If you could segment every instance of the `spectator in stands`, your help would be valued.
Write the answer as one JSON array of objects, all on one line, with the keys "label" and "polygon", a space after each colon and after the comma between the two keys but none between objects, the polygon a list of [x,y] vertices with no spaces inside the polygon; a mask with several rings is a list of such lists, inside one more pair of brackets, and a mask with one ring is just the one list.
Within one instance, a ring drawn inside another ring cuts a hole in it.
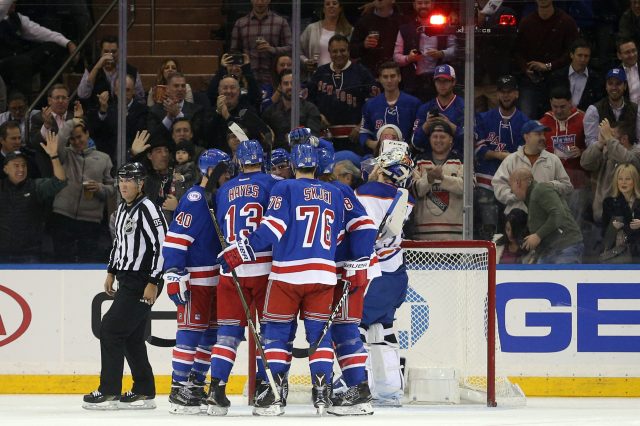
[{"label": "spectator in stands", "polygon": [[629,0],[629,8],[621,15],[619,22],[619,37],[623,39],[629,39],[634,41],[636,46],[640,45],[640,0]]},{"label": "spectator in stands", "polygon": [[[21,140],[22,140],[20,127],[18,122],[14,121],[8,121],[0,125],[0,162],[5,159],[8,154],[20,151],[27,162],[29,177],[34,178],[41,177],[33,160],[33,155],[22,146]],[[5,178],[6,176],[3,170],[0,170],[0,179]]]},{"label": "spectator in stands", "polygon": [[431,0],[413,0],[414,14],[406,19],[404,23],[400,25],[395,42],[393,60],[400,66],[402,73],[403,88],[405,92],[417,97],[424,103],[435,96],[433,81],[434,70],[437,65],[451,61],[455,54],[455,36],[432,29],[425,25],[432,10],[435,2]]},{"label": "spectator in stands", "polygon": [[356,23],[350,42],[350,57],[358,61],[368,68],[373,74],[377,74],[379,64],[393,60],[394,48],[400,24],[402,23],[402,18],[400,14],[395,12],[393,6],[395,0],[377,0],[374,4],[374,12],[363,15]]},{"label": "spectator in stands", "polygon": [[475,58],[474,80],[475,84],[475,109],[476,113],[485,111],[498,107],[498,97],[496,83],[501,76],[510,74],[510,67],[512,60],[512,51],[517,32],[515,11],[501,2],[491,2],[487,0],[477,0],[477,24],[478,30],[475,35],[475,44],[474,48]]},{"label": "spectator in stands", "polygon": [[584,139],[584,129],[583,124],[584,112],[576,108],[572,103],[572,94],[566,86],[558,86],[550,90],[550,104],[551,108],[539,121],[550,130],[545,133],[547,151],[552,152],[560,159],[565,170],[569,176],[574,189],[569,195],[567,202],[576,220],[581,221],[588,206],[590,190],[589,176],[580,164],[580,158],[586,147]]},{"label": "spectator in stands", "polygon": [[61,34],[50,30],[35,23],[26,16],[16,12],[16,1],[7,0],[0,3],[0,38],[2,42],[0,46],[0,73],[3,77],[7,86],[28,95],[32,93],[33,76],[39,73],[41,74],[41,84],[48,82],[56,73],[66,58],[65,48],[71,56],[76,50],[76,45]]},{"label": "spectator in stands", "polygon": [[561,196],[568,195],[573,189],[570,179],[557,156],[545,150],[546,146],[545,132],[551,130],[536,120],[530,120],[522,126],[522,132],[525,144],[519,147],[516,152],[509,154],[501,163],[492,180],[495,196],[498,201],[506,205],[504,213],[509,213],[512,209],[517,208],[527,211],[527,205],[511,191],[510,183],[510,177],[515,170],[521,168],[529,169],[537,182],[550,183]]},{"label": "spectator in stands", "polygon": [[[105,36],[100,43],[100,57],[91,70],[85,69],[77,91],[79,98],[86,102],[89,109],[98,107],[98,95],[107,90],[113,97],[115,88],[115,81],[117,77],[118,47],[118,39],[114,36]],[[145,103],[145,93],[140,76],[136,68],[127,63],[125,71],[135,79],[135,98],[137,102]]]},{"label": "spectator in stands", "polygon": [[207,92],[207,96],[212,106],[216,105],[216,101],[219,94],[218,89],[220,81],[227,76],[236,76],[240,85],[240,97],[245,98],[253,108],[258,109],[262,101],[262,92],[258,83],[253,74],[248,55],[240,53],[224,53],[220,61],[220,65],[211,80]]},{"label": "spectator in stands", "polygon": [[56,195],[53,205],[53,212],[51,227],[54,246],[54,256],[57,262],[80,262],[89,263],[106,261],[104,254],[100,252],[98,242],[102,229],[101,224],[106,204],[115,194],[114,180],[111,175],[112,163],[108,155],[95,149],[95,144],[90,144],[89,132],[81,120],[76,118],[66,122],[60,130],[59,137],[64,141],[68,135],[69,147],[64,143],[59,144],[58,153],[67,177],[67,186]]},{"label": "spectator in stands", "polygon": [[189,140],[182,140],[176,143],[175,161],[175,165],[173,177],[173,183],[171,191],[175,192],[175,196],[178,200],[197,182],[199,177],[198,170],[195,163],[196,158],[195,151],[195,145]]},{"label": "spectator in stands", "polygon": [[343,10],[340,0],[324,0],[322,14],[320,20],[309,25],[305,28],[300,37],[301,53],[300,57],[301,62],[304,66],[305,75],[303,81],[308,80],[318,67],[329,63],[333,60],[330,55],[329,48],[329,44],[333,36],[340,33],[348,39],[351,35],[353,28],[345,16]]},{"label": "spectator in stands", "polygon": [[271,145],[273,138],[272,131],[260,118],[255,112],[247,100],[240,97],[240,87],[237,78],[230,76],[226,76],[220,81],[218,89],[219,94],[216,101],[215,112],[211,121],[208,134],[210,139],[202,146],[205,148],[217,148],[229,153],[226,138],[228,131],[228,126],[231,122],[235,122],[248,130],[247,136],[251,139],[257,139],[261,141],[264,146]]},{"label": "spectator in stands", "polygon": [[[97,149],[108,154],[115,165],[116,157],[118,132],[118,113],[117,96],[119,88],[119,80],[116,80],[115,89],[116,96],[111,96],[109,91],[105,91],[98,95],[98,109],[89,111],[87,120],[96,144]],[[126,149],[129,150],[137,132],[141,131],[147,128],[148,114],[149,110],[147,106],[134,100],[135,92],[133,76],[127,75],[126,80],[126,105],[127,109],[126,116]]]},{"label": "spectator in stands", "polygon": [[529,119],[516,107],[519,94],[517,80],[513,75],[504,75],[499,78],[496,83],[499,107],[477,115],[475,122],[475,153],[476,165],[475,169],[476,187],[474,191],[476,234],[479,239],[491,240],[495,233],[503,228],[502,223],[504,206],[497,201],[491,181],[503,160],[510,154],[514,152],[523,144],[522,127]]},{"label": "spectator in stands", "polygon": [[522,209],[513,209],[510,213],[506,215],[505,222],[505,231],[496,241],[496,254],[497,262],[501,264],[522,264],[525,257],[528,252],[522,248],[524,239],[529,233],[527,226],[528,215]]},{"label": "spectator in stands", "polygon": [[292,178],[293,174],[290,164],[290,158],[289,153],[286,149],[282,148],[277,148],[271,152],[271,174],[276,177],[283,179],[288,179]]},{"label": "spectator in stands", "polygon": [[636,43],[631,39],[621,39],[616,42],[617,48],[617,58],[621,61],[621,65],[624,69],[626,78],[628,93],[627,91],[628,99],[632,102],[638,104],[640,100],[640,76],[638,68],[638,53]]},{"label": "spectator in stands", "polygon": [[638,107],[637,103],[625,101],[625,92],[627,88],[625,71],[621,68],[614,68],[609,70],[606,76],[606,96],[587,108],[584,119],[585,142],[587,146],[591,146],[597,141],[599,133],[599,123],[606,118],[612,124],[619,122],[623,122],[634,130],[632,137],[632,144],[640,139],[640,119]]},{"label": "spectator in stands", "polygon": [[[31,117],[29,138],[26,145],[35,153],[35,161],[39,174],[43,177],[48,177],[52,176],[52,171],[50,161],[41,149],[40,144],[45,142],[48,129],[57,134],[66,121],[70,119],[74,116],[74,112],[70,111],[69,92],[67,86],[60,84],[55,84],[49,89],[47,101],[48,105],[39,112]],[[74,109],[78,109],[78,104],[75,104]],[[65,145],[64,140],[60,145]]]},{"label": "spectator in stands", "polygon": [[424,240],[462,240],[463,198],[463,167],[461,158],[452,150],[454,133],[448,123],[443,120],[434,120],[429,125],[427,133],[431,147],[431,151],[419,154],[416,158],[416,172],[410,189],[416,201],[413,213],[415,230],[413,235],[413,239]]},{"label": "spectator in stands", "polygon": [[277,102],[281,98],[281,93],[276,90],[279,80],[280,74],[285,70],[292,70],[292,59],[289,53],[285,54],[282,54],[275,57],[272,68],[272,77],[270,82],[261,84],[262,98],[259,111],[262,112],[273,103]]},{"label": "spectator in stands", "polygon": [[336,163],[333,170],[333,179],[339,181],[353,189],[357,188],[362,182],[361,173],[359,169],[349,160],[343,160]]},{"label": "spectator in stands", "polygon": [[404,137],[402,132],[400,128],[394,124],[385,124],[379,128],[376,134],[376,143],[375,148],[373,152],[373,156],[377,158],[380,154],[382,142],[386,140],[399,141],[404,141]]},{"label": "spectator in stands", "polygon": [[[15,121],[19,123],[20,131],[21,135],[25,135],[25,116],[27,108],[27,100],[23,93],[17,92],[12,92],[8,98],[8,108],[6,112],[0,113],[0,125],[8,121]],[[32,110],[29,117],[32,117],[41,111],[38,110]]]},{"label": "spectator in stands", "polygon": [[43,149],[51,158],[53,173],[53,178],[32,179],[28,177],[28,164],[26,156],[20,151],[11,152],[3,158],[3,174],[7,177],[0,179],[0,253],[3,263],[37,263],[43,261],[42,252],[42,244],[46,214],[49,206],[54,197],[66,184],[66,176],[57,154],[58,150],[58,141],[57,136],[49,132],[47,136],[47,145],[43,144]]},{"label": "spectator in stands", "polygon": [[250,56],[251,67],[260,83],[271,83],[271,65],[274,58],[278,55],[285,53],[290,54],[292,44],[290,27],[286,20],[282,17],[269,10],[270,0],[251,0],[252,8],[250,13],[236,21],[232,31],[230,51],[245,52]]},{"label": "spectator in stands", "polygon": [[610,196],[604,199],[602,208],[603,214],[602,218],[604,241],[604,251],[601,256],[602,261],[608,263],[637,263],[640,256],[640,177],[637,168],[632,164],[623,163],[617,166],[613,178],[614,184]]},{"label": "spectator in stands", "polygon": [[462,97],[458,96],[454,93],[454,89],[456,82],[456,74],[454,68],[449,65],[440,65],[436,67],[434,74],[434,80],[437,96],[433,99],[420,106],[416,114],[412,144],[419,150],[430,149],[426,132],[428,127],[434,119],[441,119],[447,122],[454,132],[455,136],[453,149],[457,151],[459,155],[463,156],[464,101]]},{"label": "spectator in stands", "polygon": [[571,44],[578,36],[578,28],[573,18],[563,11],[555,7],[552,0],[537,0],[537,10],[522,19],[518,29],[514,52],[518,67],[522,74],[520,86],[520,99],[522,111],[530,118],[537,119],[542,116],[548,96],[546,85],[550,72],[568,65],[569,59],[567,53]]},{"label": "spectator in stands", "polygon": [[[267,108],[262,115],[263,121],[274,131],[274,147],[288,147],[287,135],[291,129],[290,119],[293,82],[293,76],[291,70],[286,70],[282,72],[278,89],[281,93],[281,99]],[[299,126],[310,128],[314,135],[319,135],[322,127],[320,112],[314,104],[303,99],[300,99]]]},{"label": "spectator in stands", "polygon": [[[170,75],[167,84],[167,97],[163,103],[154,105],[149,111],[148,118],[148,130],[169,139],[172,125],[175,120],[183,117],[189,119],[194,133],[194,141],[200,144],[204,135],[203,129],[204,123],[204,111],[201,105],[186,101],[186,77],[182,74],[177,72]],[[169,147],[173,152],[174,146],[170,143]]]},{"label": "spectator in stands", "polygon": [[599,100],[604,96],[604,84],[600,74],[589,65],[591,54],[591,45],[583,39],[579,38],[574,41],[571,46],[569,52],[571,63],[566,66],[553,71],[550,80],[550,87],[564,86],[569,87],[572,97],[572,102],[579,110],[586,111],[589,105],[593,104]]},{"label": "spectator in stands", "polygon": [[524,249],[531,251],[535,250],[536,264],[577,264],[582,263],[582,256],[584,249],[583,239],[579,227],[575,221],[564,199],[553,184],[538,182],[535,179],[530,168],[515,168],[509,179],[511,190],[517,200],[524,203],[528,209],[528,228],[531,233],[525,237],[522,245]]},{"label": "spectator in stands", "polygon": [[403,135],[411,135],[417,111],[420,107],[420,100],[400,90],[401,75],[399,65],[392,61],[380,64],[378,76],[378,80],[382,86],[383,92],[377,96],[368,100],[363,108],[360,132],[360,144],[365,153],[376,151],[378,143],[376,136],[378,129],[385,124],[394,124],[399,128]]},{"label": "spectator in stands", "polygon": [[0,76],[0,113],[4,113],[7,107],[7,94],[6,85],[1,75]]},{"label": "spectator in stands", "polygon": [[361,152],[357,143],[362,115],[362,109],[366,99],[377,89],[374,78],[366,67],[360,64],[351,62],[349,55],[349,41],[347,37],[341,34],[335,34],[328,42],[328,52],[331,59],[330,63],[319,66],[311,78],[308,85],[308,99],[316,105],[322,114],[323,122],[328,129],[335,147],[337,151],[346,150]]},{"label": "spectator in stands", "polygon": [[[169,76],[177,72],[182,74],[182,69],[177,59],[169,58],[163,61],[156,75],[155,85],[151,87],[148,94],[146,103],[149,108],[153,107],[156,104],[163,104],[167,97],[167,88]],[[191,86],[187,82],[186,87],[185,100],[188,102],[194,103],[194,98]]]}]

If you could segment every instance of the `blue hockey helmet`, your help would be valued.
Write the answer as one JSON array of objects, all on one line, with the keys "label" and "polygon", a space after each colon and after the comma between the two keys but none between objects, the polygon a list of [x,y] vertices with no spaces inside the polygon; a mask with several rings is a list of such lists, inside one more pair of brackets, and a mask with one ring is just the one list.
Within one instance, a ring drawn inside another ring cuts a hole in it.
[{"label": "blue hockey helmet", "polygon": [[318,153],[316,148],[308,144],[299,144],[293,146],[291,152],[291,165],[293,169],[300,168],[310,168],[318,166]]},{"label": "blue hockey helmet", "polygon": [[287,150],[283,148],[276,148],[278,149],[274,149],[271,153],[271,165],[274,166],[285,162],[289,162],[290,160],[290,155],[288,151],[287,153]]},{"label": "blue hockey helmet", "polygon": [[236,156],[237,160],[240,165],[244,165],[261,164],[264,160],[264,152],[262,147],[259,141],[251,139],[241,142],[237,148],[236,152]]},{"label": "blue hockey helmet", "polygon": [[218,164],[223,163],[230,163],[230,158],[228,154],[218,149],[208,149],[201,154],[198,161],[198,165],[199,169],[204,176],[208,176],[208,171],[211,167],[215,169]]},{"label": "blue hockey helmet", "polygon": [[328,174],[332,173],[335,161],[334,154],[330,151],[324,148],[317,148],[319,172],[321,174]]}]

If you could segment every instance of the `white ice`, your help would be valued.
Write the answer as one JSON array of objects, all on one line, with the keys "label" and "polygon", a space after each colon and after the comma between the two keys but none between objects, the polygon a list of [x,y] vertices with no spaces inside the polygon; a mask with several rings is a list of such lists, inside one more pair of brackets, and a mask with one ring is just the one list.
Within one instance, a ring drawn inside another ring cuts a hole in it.
[{"label": "white ice", "polygon": [[373,416],[355,417],[317,417],[311,405],[297,405],[287,406],[285,416],[275,418],[253,417],[245,399],[238,396],[231,397],[232,405],[228,415],[223,418],[213,418],[205,415],[189,416],[176,416],[168,413],[167,395],[161,395],[157,397],[158,408],[154,410],[136,411],[88,411],[81,408],[81,395],[0,395],[0,425],[87,425],[91,426],[128,424],[161,426],[167,424],[222,424],[226,425],[263,424],[282,426],[335,425],[355,426],[366,425],[405,426],[420,425],[432,426],[485,425],[489,426],[592,425],[603,426],[640,425],[640,398],[528,398],[526,407],[512,408],[489,408],[481,406],[406,406],[402,408],[378,408]]}]

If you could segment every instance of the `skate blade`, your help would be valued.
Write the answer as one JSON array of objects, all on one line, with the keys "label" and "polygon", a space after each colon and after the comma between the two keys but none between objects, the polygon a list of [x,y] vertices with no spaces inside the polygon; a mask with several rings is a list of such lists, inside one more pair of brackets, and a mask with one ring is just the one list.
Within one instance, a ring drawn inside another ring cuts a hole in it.
[{"label": "skate blade", "polygon": [[316,408],[316,415],[319,416],[325,416],[327,412],[327,406],[323,404],[320,404],[314,408]]},{"label": "skate blade", "polygon": [[228,412],[228,407],[223,407],[215,405],[208,405],[208,407],[206,411],[207,414],[211,416],[225,416]]},{"label": "skate blade", "polygon": [[118,407],[119,402],[114,400],[115,401],[105,401],[101,403],[93,403],[83,402],[82,408],[89,410],[97,410],[101,411],[114,410],[119,410],[119,405]]},{"label": "skate blade", "polygon": [[351,406],[333,406],[328,408],[327,411],[330,414],[338,416],[350,416],[369,415],[373,415],[374,412],[371,403],[366,403],[358,404]]},{"label": "skate blade", "polygon": [[157,407],[154,399],[148,399],[135,401],[129,403],[118,402],[118,409],[131,410],[154,409]]},{"label": "skate blade", "polygon": [[171,403],[170,402],[169,413],[179,415],[193,415],[200,414],[200,406],[185,406],[177,404]]},{"label": "skate blade", "polygon": [[267,407],[254,407],[252,413],[255,416],[280,416],[284,414],[284,408],[279,405],[275,405]]}]

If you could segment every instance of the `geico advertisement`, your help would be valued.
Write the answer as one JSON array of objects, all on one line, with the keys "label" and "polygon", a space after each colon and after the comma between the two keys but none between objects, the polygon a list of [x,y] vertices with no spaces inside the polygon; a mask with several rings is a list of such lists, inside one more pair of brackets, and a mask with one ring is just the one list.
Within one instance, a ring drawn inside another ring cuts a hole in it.
[{"label": "geico advertisement", "polygon": [[[502,375],[601,377],[640,377],[640,275],[638,271],[610,270],[498,270],[497,275],[496,303],[498,344],[497,367]],[[101,318],[112,301],[102,290],[106,272],[101,270],[0,270],[0,374],[98,374],[100,366],[100,354],[98,336]],[[147,330],[149,355],[155,374],[171,374],[171,341],[175,336],[175,307],[166,295],[162,295],[154,306]],[[239,351],[234,374],[246,374],[246,342]],[[399,335],[403,334],[403,323],[399,321]],[[422,295],[427,303],[430,295]]]}]

